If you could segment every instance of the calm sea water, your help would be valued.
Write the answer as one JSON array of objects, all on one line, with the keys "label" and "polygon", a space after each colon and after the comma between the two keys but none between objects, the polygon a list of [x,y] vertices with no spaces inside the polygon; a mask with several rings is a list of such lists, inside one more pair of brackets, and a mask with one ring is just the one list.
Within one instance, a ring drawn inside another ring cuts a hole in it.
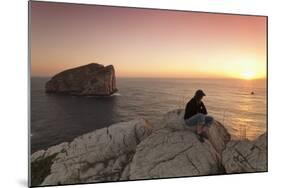
[{"label": "calm sea water", "polygon": [[[203,99],[209,113],[225,125],[234,138],[243,138],[254,139],[259,135],[266,131],[266,80],[247,81],[243,80],[221,79],[182,79],[136,78],[117,78],[117,86],[119,91],[116,95],[109,97],[85,97],[67,96],[47,94],[44,91],[44,85],[50,78],[31,78],[31,148],[32,152],[66,141],[70,141],[74,138],[82,134],[122,121],[127,121],[139,117],[143,117],[152,123],[161,119],[162,115],[173,109],[184,108],[187,101],[193,96],[196,89],[203,89],[207,96]],[[250,95],[253,90],[255,95]]]}]

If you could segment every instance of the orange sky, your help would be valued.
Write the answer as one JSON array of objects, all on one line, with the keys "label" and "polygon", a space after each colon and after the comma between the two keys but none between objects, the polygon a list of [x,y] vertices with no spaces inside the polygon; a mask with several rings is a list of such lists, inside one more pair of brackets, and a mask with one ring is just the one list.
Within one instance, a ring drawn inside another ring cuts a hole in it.
[{"label": "orange sky", "polygon": [[57,3],[31,2],[31,76],[51,76],[65,69],[74,67],[93,62],[97,62],[106,65],[113,64],[116,70],[117,77],[229,77],[250,79],[255,78],[262,78],[266,76],[266,17],[258,16],[247,16],[174,11],[128,8],[121,7],[93,6]]}]

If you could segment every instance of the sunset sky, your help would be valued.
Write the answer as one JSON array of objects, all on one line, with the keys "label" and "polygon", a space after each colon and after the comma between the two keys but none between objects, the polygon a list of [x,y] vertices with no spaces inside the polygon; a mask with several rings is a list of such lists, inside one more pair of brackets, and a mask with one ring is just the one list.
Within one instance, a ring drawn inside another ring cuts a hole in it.
[{"label": "sunset sky", "polygon": [[188,77],[215,78],[220,77],[250,79],[266,77],[266,17],[200,13],[192,12],[128,8],[119,7],[95,6],[54,3],[31,2],[31,76],[51,76],[63,70],[94,62],[106,65],[112,64],[115,68],[117,77]]}]

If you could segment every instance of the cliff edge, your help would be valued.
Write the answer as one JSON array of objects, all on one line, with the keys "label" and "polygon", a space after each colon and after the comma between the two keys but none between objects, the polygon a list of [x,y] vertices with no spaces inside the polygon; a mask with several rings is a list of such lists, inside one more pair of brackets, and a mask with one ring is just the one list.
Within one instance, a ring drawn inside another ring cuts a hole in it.
[{"label": "cliff edge", "polygon": [[33,153],[31,157],[32,181],[32,185],[50,185],[97,182],[160,178],[186,176],[192,176],[244,172],[263,171],[267,171],[267,146],[265,134],[253,141],[233,141],[226,128],[216,120],[209,130],[208,135],[209,139],[202,143],[198,139],[195,133],[190,130],[184,125],[183,116],[184,112],[181,108],[167,113],[158,124],[150,125],[145,119],[136,119],[131,121],[118,123],[78,137],[71,142],[67,142]]}]

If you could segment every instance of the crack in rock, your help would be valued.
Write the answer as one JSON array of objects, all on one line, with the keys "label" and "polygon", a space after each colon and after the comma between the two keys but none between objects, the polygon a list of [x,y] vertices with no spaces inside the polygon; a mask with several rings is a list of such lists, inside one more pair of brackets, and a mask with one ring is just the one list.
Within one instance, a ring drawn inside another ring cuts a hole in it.
[{"label": "crack in rock", "polygon": [[173,156],[170,157],[164,160],[159,161],[152,166],[151,169],[148,170],[149,174],[151,174],[151,171],[155,168],[162,163],[164,163],[175,159],[175,158],[183,153],[184,153],[191,148],[193,147],[191,146],[181,151]]}]

